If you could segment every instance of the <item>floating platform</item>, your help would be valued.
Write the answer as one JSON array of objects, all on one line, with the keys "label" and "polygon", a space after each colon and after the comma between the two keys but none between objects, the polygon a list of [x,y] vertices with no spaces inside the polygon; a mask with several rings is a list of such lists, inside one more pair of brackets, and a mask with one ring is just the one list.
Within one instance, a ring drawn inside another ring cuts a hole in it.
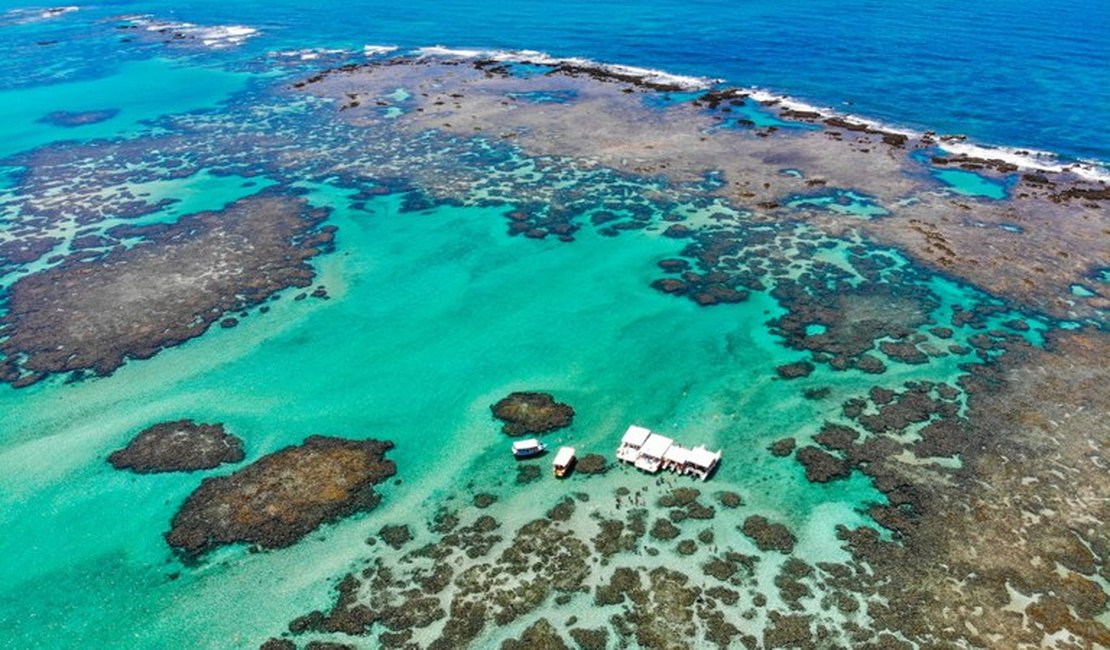
[{"label": "floating platform", "polygon": [[687,448],[676,444],[672,438],[655,433],[644,427],[633,425],[626,430],[616,454],[618,461],[634,465],[638,469],[651,474],[664,470],[697,477],[704,481],[710,476],[719,463],[722,455],[720,450],[711,453],[703,444],[693,448]]}]

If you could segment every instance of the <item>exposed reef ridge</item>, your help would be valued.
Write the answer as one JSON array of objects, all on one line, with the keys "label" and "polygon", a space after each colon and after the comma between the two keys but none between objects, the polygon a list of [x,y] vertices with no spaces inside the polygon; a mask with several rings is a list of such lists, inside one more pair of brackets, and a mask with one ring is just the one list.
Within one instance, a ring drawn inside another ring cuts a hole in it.
[{"label": "exposed reef ridge", "polygon": [[323,524],[374,508],[381,499],[373,487],[396,474],[395,464],[383,456],[393,445],[389,442],[370,439],[359,441],[313,435],[300,446],[290,446],[263,457],[227,476],[207,478],[187,499],[173,518],[171,529],[166,535],[167,542],[187,558],[194,558],[220,546],[237,543],[246,543],[258,548],[269,549],[289,546]]},{"label": "exposed reef ridge", "polygon": [[23,277],[11,285],[7,312],[0,321],[1,379],[22,387],[40,380],[52,373],[90,371],[100,375],[110,374],[128,359],[144,359],[201,334],[228,311],[238,311],[262,301],[284,288],[309,286],[315,273],[308,260],[331,247],[333,228],[320,226],[328,212],[308,207],[303,199],[268,191],[236,202],[221,211],[187,215],[175,223],[148,226],[140,243],[130,247],[118,246],[95,256],[78,255],[44,271]]},{"label": "exposed reef ridge", "polygon": [[242,441],[237,437],[227,434],[222,424],[199,424],[190,420],[186,419],[159,423],[145,429],[133,438],[126,447],[110,454],[106,460],[117,469],[125,469],[138,473],[154,473],[210,469],[226,463],[237,463],[244,459]]},{"label": "exposed reef ridge", "polygon": [[574,416],[574,411],[571,406],[555,401],[551,394],[537,392],[514,392],[491,406],[494,417],[504,422],[502,429],[504,433],[511,436],[544,433],[569,426]]},{"label": "exposed reef ridge", "polygon": [[[755,220],[769,222],[800,219],[835,234],[857,229],[878,243],[897,246],[928,267],[960,278],[1018,303],[1063,318],[1099,318],[1109,304],[1103,295],[1064,302],[1070,284],[1081,282],[1102,260],[1097,242],[1105,237],[1107,182],[1068,167],[1023,174],[1015,164],[989,155],[943,154],[952,139],[929,133],[909,134],[816,110],[797,110],[792,104],[737,88],[713,88],[690,100],[664,102],[656,109],[647,100],[679,89],[642,75],[612,74],[612,68],[520,58],[542,71],[527,75],[515,74],[512,61],[447,57],[399,58],[334,68],[293,84],[297,90],[336,99],[344,120],[353,125],[421,131],[433,129],[460,136],[508,140],[532,157],[557,156],[585,159],[627,174],[664,175],[674,184],[702,183],[709,195],[723,198]],[[703,304],[742,301],[748,288],[699,276],[695,284],[676,278],[658,282],[659,290],[689,296]],[[552,209],[536,210],[526,202],[514,212],[511,232],[533,237],[571,237],[580,219],[551,219]],[[954,167],[1002,190],[1002,201],[967,193],[935,173]],[[590,216],[606,235],[646,227],[626,219],[628,206],[616,204]],[[569,100],[532,104],[521,99],[531,93],[561,93]],[[666,233],[679,238],[696,235],[697,227],[685,225]],[[396,87],[407,87],[410,96],[402,102],[389,98]],[[746,114],[770,119],[775,126],[757,126]]]}]

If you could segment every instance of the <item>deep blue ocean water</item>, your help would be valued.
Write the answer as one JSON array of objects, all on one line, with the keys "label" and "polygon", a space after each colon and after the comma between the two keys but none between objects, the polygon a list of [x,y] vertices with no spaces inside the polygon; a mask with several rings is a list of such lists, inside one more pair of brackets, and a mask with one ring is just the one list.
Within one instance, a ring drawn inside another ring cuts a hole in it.
[{"label": "deep blue ocean water", "polygon": [[[1110,1],[1090,0],[1050,3],[1029,0],[982,0],[971,3],[954,0],[740,0],[727,2],[643,0],[636,3],[589,0],[554,2],[535,0],[369,2],[284,0],[215,2],[115,1],[85,7],[48,27],[64,33],[68,25],[87,25],[88,17],[138,13],[205,24],[243,24],[264,30],[263,36],[247,43],[246,52],[289,47],[361,46],[365,44],[423,45],[540,50],[559,56],[577,56],[721,78],[737,84],[759,86],[814,103],[913,128],[966,134],[981,143],[1048,150],[1069,157],[1110,160]],[[19,33],[0,29],[0,47],[15,52]],[[26,76],[8,62],[2,84],[20,84]],[[58,49],[21,53],[42,58],[44,64],[57,64]],[[93,56],[82,65],[111,65]]]}]

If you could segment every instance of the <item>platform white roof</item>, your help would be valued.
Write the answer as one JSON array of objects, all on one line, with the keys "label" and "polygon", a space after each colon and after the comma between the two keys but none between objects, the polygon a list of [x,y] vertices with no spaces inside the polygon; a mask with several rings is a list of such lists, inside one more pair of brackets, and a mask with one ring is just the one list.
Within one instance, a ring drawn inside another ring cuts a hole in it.
[{"label": "platform white roof", "polygon": [[648,437],[652,435],[649,429],[635,425],[630,425],[621,439],[622,444],[638,447],[643,446]]},{"label": "platform white roof", "polygon": [[685,465],[689,458],[690,450],[684,447],[677,445],[673,445],[664,453],[663,460],[681,465]]},{"label": "platform white roof", "polygon": [[663,456],[673,443],[673,439],[654,433],[649,435],[646,441],[641,448],[641,455],[656,458],[662,458]]},{"label": "platform white roof", "polygon": [[512,447],[515,450],[522,450],[529,449],[541,446],[540,440],[533,438],[513,442]]},{"label": "platform white roof", "polygon": [[699,446],[689,451],[688,462],[697,466],[708,469],[718,462],[722,452],[711,452],[703,446]]}]

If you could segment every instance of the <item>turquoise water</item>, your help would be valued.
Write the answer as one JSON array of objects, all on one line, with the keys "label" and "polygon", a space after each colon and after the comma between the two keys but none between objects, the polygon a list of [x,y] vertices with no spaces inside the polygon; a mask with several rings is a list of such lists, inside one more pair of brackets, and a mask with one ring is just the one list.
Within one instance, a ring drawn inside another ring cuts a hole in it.
[{"label": "turquoise water", "polygon": [[[724,448],[729,459],[715,481],[747,485],[744,497],[804,528],[809,521],[824,535],[833,523],[854,523],[851,504],[878,496],[862,477],[833,491],[806,483],[795,466],[769,462],[758,450],[784,434],[813,429],[824,408],[799,398],[799,387],[770,380],[775,365],[797,357],[770,337],[761,323],[777,309],[766,297],[748,305],[706,311],[648,289],[653,261],[675,254],[676,242],[658,237],[631,237],[618,242],[588,234],[573,245],[508,239],[496,210],[445,208],[414,214],[400,213],[396,196],[372,202],[365,211],[337,215],[342,253],[320,262],[320,279],[334,298],[326,302],[278,301],[266,317],[249,317],[235,330],[215,331],[145,362],[128,364],[110,378],[66,386],[41,385],[20,391],[0,389],[6,439],[0,455],[0,523],[7,533],[0,544],[1,618],[17,646],[54,634],[68,643],[111,644],[125,638],[132,647],[224,647],[243,630],[271,630],[326,594],[320,579],[363,554],[365,534],[464,479],[503,472],[505,440],[491,424],[487,405],[514,389],[545,389],[576,405],[575,426],[552,440],[607,454],[628,422],[639,422]],[[111,470],[103,458],[149,422],[182,417],[221,422],[245,440],[249,460],[301,439],[310,432],[344,436],[381,436],[394,440],[404,486],[386,489],[385,504],[372,514],[328,528],[291,549],[256,555],[237,549],[220,553],[200,571],[182,570],[161,539],[173,511],[203,475],[136,476]],[[323,189],[311,195],[317,201],[341,205],[343,192]],[[221,606],[245,600],[261,604],[246,610]],[[854,381],[839,380],[843,392],[854,390]],[[65,522],[67,534],[57,535],[57,522]],[[816,531],[809,544],[823,544]]]},{"label": "turquoise water", "polygon": [[973,172],[961,170],[946,169],[933,171],[934,176],[949,186],[950,190],[960,195],[984,197],[998,200],[1006,198],[1007,191],[1005,186]]},{"label": "turquoise water", "polygon": [[[103,138],[138,133],[144,122],[165,115],[217,107],[218,102],[244,86],[246,76],[218,69],[183,65],[164,58],[124,63],[109,76],[59,84],[0,91],[0,158],[59,140]],[[83,112],[118,108],[119,113],[106,121],[73,127],[45,125],[37,121],[53,111]]]}]

